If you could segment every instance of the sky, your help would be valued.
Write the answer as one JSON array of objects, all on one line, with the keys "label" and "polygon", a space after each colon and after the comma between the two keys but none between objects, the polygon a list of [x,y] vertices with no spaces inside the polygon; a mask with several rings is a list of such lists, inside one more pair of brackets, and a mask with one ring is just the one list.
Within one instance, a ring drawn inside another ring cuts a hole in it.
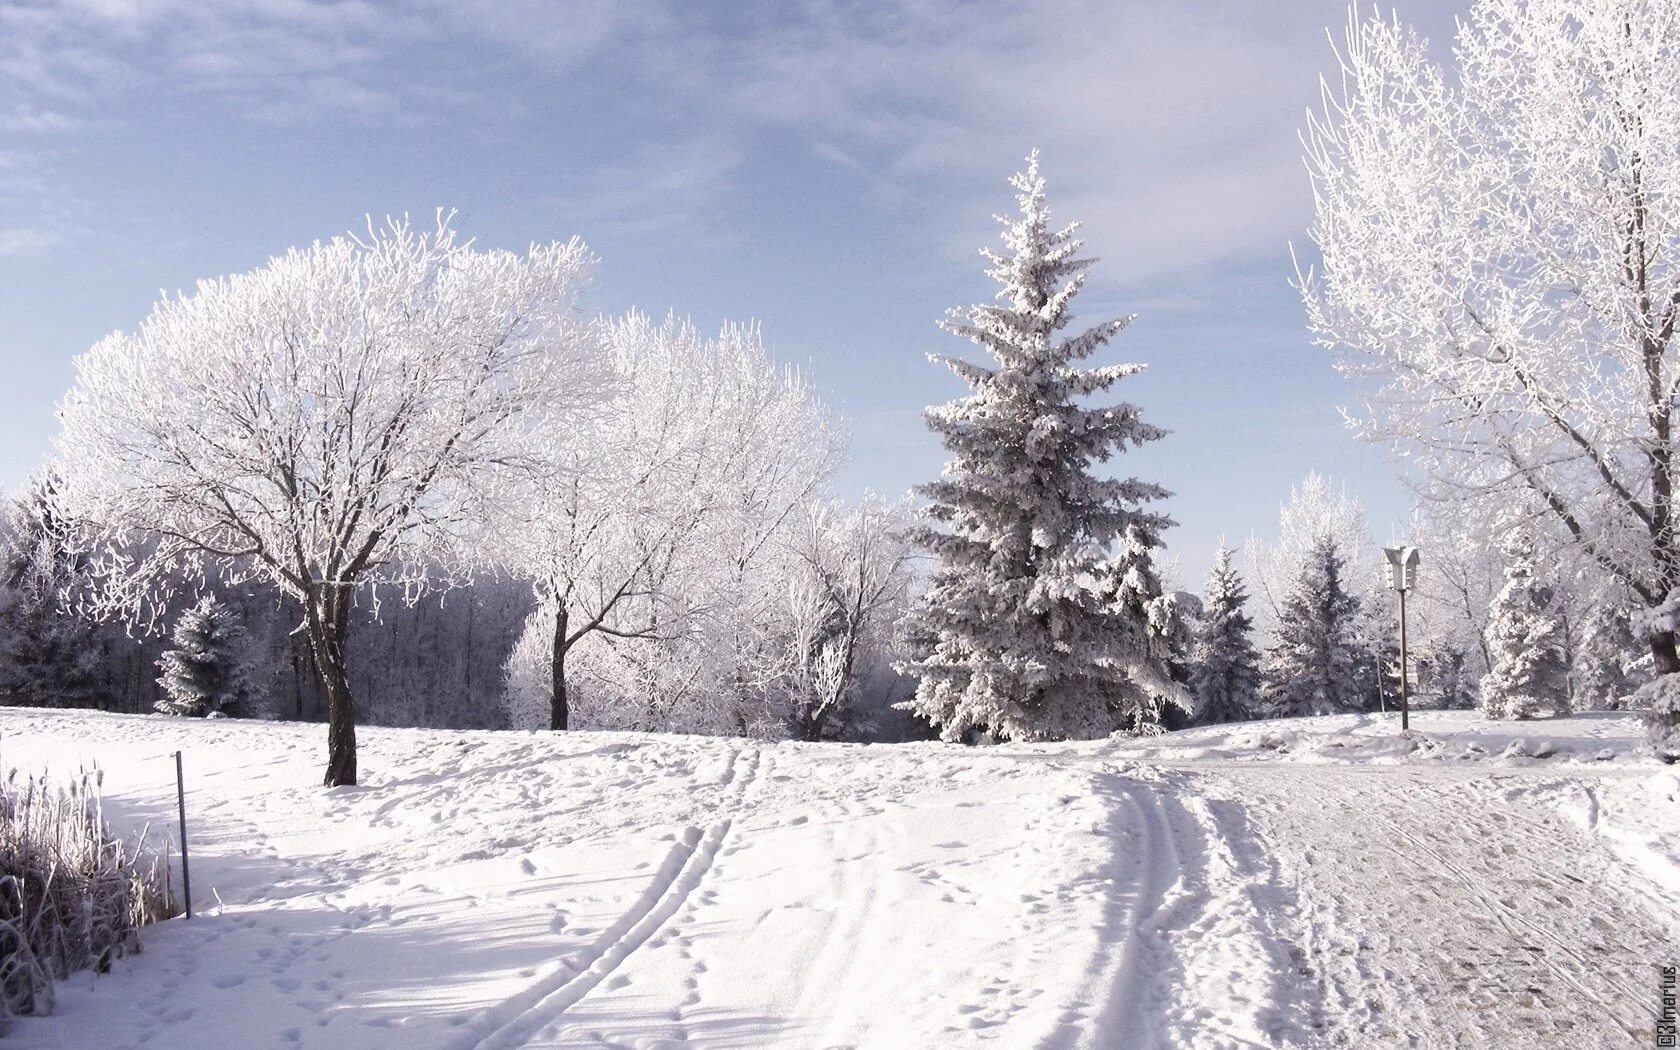
[{"label": "sky", "polygon": [[[16,490],[47,456],[75,357],[109,331],[137,326],[161,293],[258,266],[285,249],[366,225],[366,217],[456,209],[460,228],[483,246],[517,248],[581,234],[602,261],[587,301],[597,311],[675,311],[710,329],[727,319],[758,319],[775,355],[801,368],[850,423],[853,449],[838,492],[895,494],[937,476],[945,457],[919,419],[922,407],[961,395],[961,383],[925,355],[979,351],[935,326],[948,308],[992,299],[978,249],[998,241],[994,217],[1015,207],[1006,179],[1038,147],[1054,219],[1080,222],[1095,266],[1074,311],[1083,322],[1137,314],[1101,360],[1147,362],[1149,371],[1114,388],[1171,436],[1114,464],[1173,491],[1169,540],[1187,585],[1199,585],[1218,539],[1271,534],[1290,486],[1312,469],[1335,477],[1363,501],[1380,540],[1410,504],[1391,453],[1355,441],[1340,419],[1356,393],[1306,331],[1290,248],[1310,263],[1311,194],[1297,138],[1348,14],[1340,0],[1111,0],[693,3],[680,0],[348,0],[6,0],[0,4],[0,489]],[[1462,5],[1446,0],[1396,0],[1400,16],[1439,42]]]}]

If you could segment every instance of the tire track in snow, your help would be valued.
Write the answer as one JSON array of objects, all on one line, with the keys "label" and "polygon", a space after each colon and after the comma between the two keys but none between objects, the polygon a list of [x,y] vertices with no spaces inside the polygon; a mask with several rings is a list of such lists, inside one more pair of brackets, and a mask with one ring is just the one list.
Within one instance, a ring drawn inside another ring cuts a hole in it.
[{"label": "tire track in snow", "polygon": [[706,829],[686,828],[640,899],[591,948],[562,962],[519,994],[492,1008],[476,1029],[450,1045],[450,1050],[507,1050],[522,1046],[561,1018],[565,1011],[581,1000],[682,909],[711,868],[733,824],[749,788],[757,781],[763,762],[761,748],[746,745],[735,754],[719,784],[727,793],[720,808],[726,815]]}]

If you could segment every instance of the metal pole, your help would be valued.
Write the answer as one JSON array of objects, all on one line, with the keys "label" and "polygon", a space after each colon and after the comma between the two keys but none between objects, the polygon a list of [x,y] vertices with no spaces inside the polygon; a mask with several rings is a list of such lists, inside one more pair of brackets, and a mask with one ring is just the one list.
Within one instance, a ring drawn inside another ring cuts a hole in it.
[{"label": "metal pole", "polygon": [[[1406,591],[1402,590],[1399,593],[1399,731],[1404,732],[1411,728],[1411,705],[1406,698]],[[186,859],[185,853],[181,853],[181,858]]]},{"label": "metal pole", "polygon": [[182,874],[185,905],[185,917],[190,920],[193,916],[190,882],[187,831],[184,797],[184,779],[181,750],[174,753],[177,771],[178,809]]}]

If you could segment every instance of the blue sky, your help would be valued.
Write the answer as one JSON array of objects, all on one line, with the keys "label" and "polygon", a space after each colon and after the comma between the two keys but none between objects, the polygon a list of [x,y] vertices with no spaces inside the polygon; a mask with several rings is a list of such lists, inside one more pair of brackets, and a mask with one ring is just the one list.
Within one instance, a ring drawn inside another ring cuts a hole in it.
[{"label": "blue sky", "polygon": [[[1386,453],[1353,441],[1337,417],[1352,392],[1305,333],[1288,246],[1304,244],[1311,204],[1296,133],[1334,61],[1325,29],[1343,25],[1346,5],[1325,0],[1156,2],[659,3],[654,0],[414,0],[393,4],[299,0],[22,0],[0,7],[0,488],[18,487],[46,455],[73,358],[109,330],[135,326],[161,291],[258,265],[284,248],[362,225],[363,215],[459,209],[461,228],[484,244],[510,247],[581,234],[603,259],[591,302],[601,310],[675,310],[706,326],[754,316],[779,356],[802,367],[853,423],[853,455],[841,491],[897,493],[938,473],[943,456],[918,419],[921,406],[960,394],[956,379],[923,356],[967,347],[934,327],[945,308],[991,297],[976,249],[996,240],[992,215],[1013,207],[1005,177],[1039,146],[1056,217],[1084,220],[1089,251],[1102,259],[1077,307],[1082,318],[1138,313],[1108,358],[1149,362],[1149,372],[1116,388],[1174,434],[1119,465],[1174,490],[1172,546],[1197,584],[1219,535],[1270,534],[1289,485],[1313,468],[1340,478],[1365,501],[1380,536],[1408,505]],[[1401,0],[1400,15],[1438,38],[1460,5],[1442,0]]]}]

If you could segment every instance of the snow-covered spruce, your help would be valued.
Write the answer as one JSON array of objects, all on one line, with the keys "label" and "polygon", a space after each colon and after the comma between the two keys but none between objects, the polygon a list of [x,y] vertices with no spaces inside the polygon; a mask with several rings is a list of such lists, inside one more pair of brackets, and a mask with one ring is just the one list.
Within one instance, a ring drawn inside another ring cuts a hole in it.
[{"label": "snow-covered spruce", "polygon": [[1326,533],[1312,545],[1293,586],[1280,607],[1276,643],[1267,654],[1263,695],[1266,708],[1274,716],[1319,715],[1361,710],[1366,706],[1357,671],[1361,656],[1358,643],[1359,600],[1347,590],[1343,582],[1344,560],[1336,539]]},{"label": "snow-covered spruce", "polygon": [[1197,723],[1231,722],[1251,718],[1257,710],[1260,675],[1257,652],[1252,640],[1252,620],[1247,611],[1248,595],[1240,575],[1232,564],[1232,550],[1222,542],[1206,586],[1203,617],[1195,632],[1190,672],[1190,686],[1196,703],[1195,716]]},{"label": "snow-covered spruce", "polygon": [[100,675],[101,646],[92,626],[66,609],[62,595],[74,584],[75,557],[59,539],[59,524],[55,519],[51,500],[57,480],[49,473],[34,479],[25,491],[7,505],[4,520],[0,520],[0,702],[45,707],[95,707],[107,689]]},{"label": "snow-covered spruce", "polygon": [[249,717],[257,713],[248,636],[234,609],[207,595],[181,614],[170,637],[175,647],[164,652],[158,662],[162,674],[157,681],[166,694],[154,705],[160,713],[192,717],[223,716]]},{"label": "snow-covered spruce", "polygon": [[[1646,709],[1647,736],[1657,756],[1669,762],[1680,761],[1680,674],[1662,674],[1640,688],[1634,696],[1634,706]],[[1631,626],[1636,635],[1648,636],[1675,632],[1680,625],[1680,588],[1670,592],[1665,600],[1653,609],[1637,611],[1631,616]]]},{"label": "snow-covered spruce", "polygon": [[1618,710],[1628,708],[1633,702],[1633,695],[1648,677],[1649,652],[1633,634],[1627,609],[1612,601],[1600,601],[1588,613],[1575,663],[1577,681],[1575,689],[1576,707],[1583,710]]},{"label": "snow-covered spruce", "polygon": [[[909,708],[941,728],[948,740],[979,729],[1010,740],[1093,736],[1146,729],[1163,698],[1186,702],[1166,667],[1161,636],[1151,627],[1149,606],[1161,600],[1159,583],[1148,587],[1149,559],[1170,519],[1140,506],[1168,495],[1161,487],[1134,479],[1112,480],[1092,477],[1091,465],[1165,433],[1142,421],[1136,405],[1083,408],[1078,401],[1142,370],[1141,364],[1078,367],[1130,321],[1108,320],[1072,337],[1061,336],[1091,260],[1077,258],[1076,224],[1052,231],[1036,151],[1013,180],[1022,214],[1003,223],[1008,256],[985,250],[1000,302],[956,311],[942,326],[984,348],[991,365],[937,356],[972,388],[968,396],[928,410],[924,417],[952,456],[942,480],[919,487],[929,522],[916,536],[939,560],[928,593],[911,618],[914,655],[900,667],[919,681]],[[1103,554],[1124,536],[1128,544],[1112,565]]]},{"label": "snow-covered spruce", "polygon": [[1533,538],[1520,530],[1512,535],[1507,544],[1506,583],[1493,602],[1487,634],[1490,668],[1481,683],[1481,704],[1488,717],[1499,719],[1526,719],[1542,713],[1569,714],[1567,668],[1561,645],[1561,629],[1553,615],[1551,590],[1535,578]]}]

